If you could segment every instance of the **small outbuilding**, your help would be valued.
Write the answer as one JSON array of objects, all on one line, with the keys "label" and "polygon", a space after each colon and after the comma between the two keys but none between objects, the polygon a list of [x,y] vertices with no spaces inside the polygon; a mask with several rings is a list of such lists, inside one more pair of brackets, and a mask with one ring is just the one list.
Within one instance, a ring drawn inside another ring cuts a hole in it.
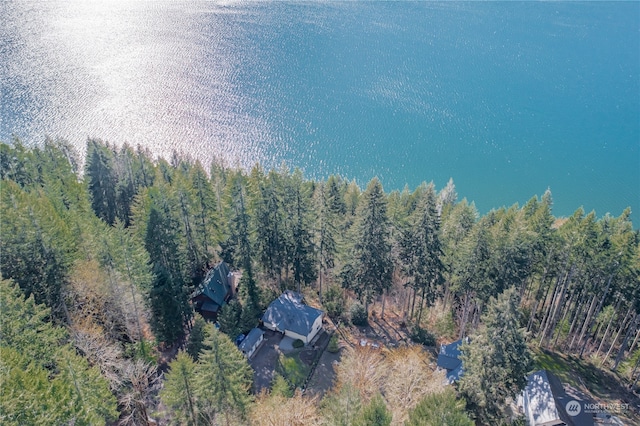
[{"label": "small outbuilding", "polygon": [[304,304],[302,294],[288,290],[270,304],[262,317],[262,321],[265,328],[282,333],[294,339],[299,339],[306,344],[312,341],[322,327],[323,311]]},{"label": "small outbuilding", "polygon": [[248,358],[251,358],[254,354],[260,347],[264,339],[264,331],[258,328],[253,328],[243,340],[239,346],[240,351]]}]

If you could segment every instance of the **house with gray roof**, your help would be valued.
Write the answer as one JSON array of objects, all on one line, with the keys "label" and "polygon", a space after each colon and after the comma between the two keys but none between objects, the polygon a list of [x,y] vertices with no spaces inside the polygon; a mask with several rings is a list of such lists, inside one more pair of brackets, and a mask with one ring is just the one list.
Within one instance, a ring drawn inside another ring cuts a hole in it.
[{"label": "house with gray roof", "polygon": [[215,320],[220,309],[233,296],[235,289],[233,275],[230,271],[229,267],[225,262],[221,262],[208,272],[204,279],[191,296],[192,302],[196,311],[200,312],[207,319]]},{"label": "house with gray roof", "polygon": [[299,293],[287,290],[279,297],[270,304],[261,319],[265,328],[282,333],[294,339],[300,339],[306,344],[312,341],[322,327],[323,312],[320,310],[307,305],[303,301],[303,296]]},{"label": "house with gray roof", "polygon": [[451,384],[459,380],[463,373],[462,362],[460,358],[461,353],[459,349],[464,340],[461,339],[447,345],[441,345],[437,360],[437,366],[442,369],[446,370],[446,383]]}]

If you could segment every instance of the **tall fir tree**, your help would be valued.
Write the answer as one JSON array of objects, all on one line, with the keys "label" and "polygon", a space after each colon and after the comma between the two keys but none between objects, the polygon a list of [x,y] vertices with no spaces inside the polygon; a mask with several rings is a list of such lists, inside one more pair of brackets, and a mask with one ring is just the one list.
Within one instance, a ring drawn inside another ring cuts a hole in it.
[{"label": "tall fir tree", "polygon": [[337,250],[337,245],[336,241],[338,233],[338,222],[339,218],[334,208],[332,208],[332,201],[328,186],[322,183],[318,185],[315,197],[316,219],[316,248],[318,268],[318,283],[319,287],[318,292],[321,303],[324,278],[328,271],[334,267]]},{"label": "tall fir tree", "polygon": [[189,176],[191,185],[193,192],[193,214],[195,219],[194,230],[198,242],[205,254],[205,259],[209,258],[216,245],[219,240],[218,211],[215,194],[211,183],[207,177],[206,173],[200,163],[196,162],[192,168]]},{"label": "tall fir tree", "polygon": [[253,268],[252,264],[253,256],[253,251],[251,243],[251,217],[248,210],[247,188],[242,175],[238,173],[231,176],[227,179],[227,188],[225,192],[224,201],[227,220],[226,238],[221,244],[222,251],[220,256],[228,263],[237,268],[242,268],[245,274],[253,277]]},{"label": "tall fir tree", "polygon": [[206,424],[200,420],[200,412],[196,374],[196,364],[190,356],[186,353],[181,351],[169,365],[169,370],[166,374],[163,388],[160,393],[160,399],[169,409],[172,420],[177,424],[182,424],[190,426],[196,426],[199,424]]},{"label": "tall fir tree", "polygon": [[77,248],[77,241],[67,223],[60,215],[49,198],[36,191],[27,192],[12,181],[3,181],[0,202],[0,238],[2,242],[2,256],[0,256],[0,271],[3,277],[13,279],[27,295],[34,295],[36,302],[43,304],[52,309],[57,318],[67,321],[63,296],[73,262],[78,257]]},{"label": "tall fir tree", "polygon": [[103,425],[117,418],[116,398],[111,394],[108,383],[97,368],[89,366],[86,359],[76,354],[67,342],[68,336],[64,329],[54,326],[47,321],[50,310],[35,303],[33,297],[24,299],[20,289],[8,280],[0,280],[0,337],[0,395],[0,408],[2,423],[10,425],[37,424],[90,424]]},{"label": "tall fir tree", "polygon": [[384,400],[380,394],[376,394],[367,405],[363,407],[359,416],[354,421],[354,426],[390,426],[392,419],[392,414],[387,407]]},{"label": "tall fir tree", "polygon": [[391,245],[389,239],[390,226],[387,214],[386,202],[382,186],[378,179],[374,178],[370,182],[361,197],[357,212],[357,220],[354,226],[354,237],[353,256],[351,262],[345,266],[343,277],[343,285],[355,291],[364,302],[368,310],[368,305],[373,301],[375,296],[382,294],[391,284],[393,269],[393,263],[391,255]]},{"label": "tall fir tree", "polygon": [[87,160],[85,170],[85,175],[88,182],[88,188],[91,195],[92,207],[97,216],[104,220],[109,226],[113,224],[117,216],[117,199],[116,195],[117,179],[114,166],[114,154],[113,149],[99,141],[93,140],[89,140],[87,146]]},{"label": "tall fir tree", "polygon": [[410,426],[474,426],[474,422],[470,419],[465,411],[465,404],[464,400],[456,399],[456,391],[451,387],[447,387],[444,391],[437,393],[432,393],[425,396],[409,414],[409,418],[405,425]]},{"label": "tall fir tree", "polygon": [[440,222],[436,202],[436,196],[433,185],[429,185],[422,195],[421,199],[411,217],[410,226],[403,230],[400,238],[399,251],[399,256],[404,266],[405,273],[413,279],[411,283],[414,293],[411,312],[414,312],[416,294],[421,293],[421,298],[417,323],[421,321],[423,303],[425,299],[429,307],[435,300],[436,294],[440,292],[440,287],[444,281],[444,265],[441,259],[442,251],[440,240]]},{"label": "tall fir tree", "polygon": [[188,300],[188,268],[185,261],[186,255],[179,222],[172,214],[172,203],[168,195],[160,188],[154,187],[146,191],[146,195],[137,207],[137,221],[143,221],[138,232],[144,232],[143,238],[153,266],[154,279],[150,291],[150,303],[156,337],[162,341],[168,343],[172,342],[182,335],[184,327],[188,324],[192,315],[192,310]]},{"label": "tall fir tree", "polygon": [[218,419],[216,423],[229,425],[232,419],[245,419],[248,412],[249,406],[252,399],[249,392],[252,386],[253,374],[245,358],[229,338],[209,324],[207,331],[209,337],[205,342],[209,348],[202,352],[196,370],[197,378],[196,382],[199,389],[201,404],[207,412],[214,413]]},{"label": "tall fir tree", "polygon": [[240,323],[243,310],[241,305],[237,299],[231,300],[221,308],[217,320],[221,331],[229,336],[230,338],[234,339],[242,332]]},{"label": "tall fir tree", "polygon": [[261,171],[253,169],[251,179],[254,197],[252,205],[256,232],[256,252],[257,260],[269,277],[276,278],[281,284],[283,267],[287,270],[287,250],[286,221],[283,206],[283,185],[282,178],[276,171],[272,171],[265,177]]},{"label": "tall fir tree", "polygon": [[241,299],[242,305],[239,324],[238,325],[241,332],[247,332],[256,326],[262,311],[260,303],[261,297],[261,291],[251,274],[243,274],[239,283],[239,292]]},{"label": "tall fir tree", "polygon": [[471,342],[461,345],[461,357],[464,374],[458,385],[458,390],[468,403],[468,407],[482,424],[496,424],[507,421],[506,407],[508,399],[515,399],[526,384],[526,376],[532,366],[532,359],[519,323],[519,296],[515,288],[510,288],[491,301],[482,319],[483,325],[479,332],[471,337]]},{"label": "tall fir tree", "polygon": [[466,336],[467,327],[474,311],[477,313],[482,308],[481,303],[489,299],[493,283],[491,275],[492,261],[491,251],[492,245],[492,240],[487,218],[485,217],[475,225],[459,245],[453,261],[454,272],[452,289],[460,300],[462,307],[462,317],[460,321],[460,337]]},{"label": "tall fir tree", "polygon": [[288,250],[289,264],[291,264],[294,282],[297,284],[298,292],[300,292],[302,283],[309,284],[317,278],[314,262],[314,246],[312,237],[311,198],[311,192],[307,184],[303,181],[302,172],[297,168],[289,179],[288,191],[291,205],[287,208],[290,226],[290,249]]}]

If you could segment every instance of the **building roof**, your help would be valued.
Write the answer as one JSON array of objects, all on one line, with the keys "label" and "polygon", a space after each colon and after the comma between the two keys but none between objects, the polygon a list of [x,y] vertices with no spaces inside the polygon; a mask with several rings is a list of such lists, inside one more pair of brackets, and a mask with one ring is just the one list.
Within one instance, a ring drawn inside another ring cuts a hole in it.
[{"label": "building roof", "polygon": [[452,384],[460,379],[464,372],[463,368],[462,367],[462,363],[460,363],[455,369],[451,370],[447,370],[446,377],[449,384]]},{"label": "building roof", "polygon": [[461,360],[458,358],[450,357],[445,355],[439,354],[437,360],[437,366],[443,368],[447,370],[453,370],[457,368],[461,365]]},{"label": "building roof", "polygon": [[449,370],[454,370],[458,368],[461,364],[459,347],[462,343],[462,338],[448,345],[441,345],[437,360],[437,366]]},{"label": "building roof", "polygon": [[459,358],[459,357],[461,353],[459,349],[462,343],[462,339],[460,339],[447,345],[441,345],[440,351],[439,354],[444,355],[451,358]]},{"label": "building roof", "polygon": [[446,370],[446,377],[449,384],[458,381],[464,372],[461,359],[460,358],[461,353],[459,348],[463,342],[463,338],[448,345],[441,345],[437,360],[437,366]]},{"label": "building roof", "polygon": [[[562,422],[568,425],[582,425],[586,426],[594,424],[593,416],[583,410],[577,415],[569,415],[565,408],[568,403],[574,400],[573,398],[568,396],[558,378],[550,372],[543,370],[539,370],[528,376],[528,382],[523,392],[523,396],[528,417],[533,420],[533,425],[558,424],[555,422]],[[585,401],[576,401],[581,404]]]},{"label": "building roof", "polygon": [[263,331],[258,328],[253,328],[239,345],[239,349],[242,351],[246,351],[252,348],[260,339],[264,335],[264,331]]},{"label": "building roof", "polygon": [[208,302],[203,303],[202,308],[204,310],[215,312],[224,304],[227,297],[231,290],[228,277],[230,273],[228,265],[224,262],[221,262],[209,271],[200,285],[196,289],[192,296],[192,298],[202,294],[209,298],[215,305]]},{"label": "building roof", "polygon": [[307,305],[302,302],[302,294],[287,290],[279,297],[270,304],[262,317],[262,321],[266,323],[274,324],[277,329],[283,332],[290,331],[301,335],[308,336],[312,330],[314,323],[318,317],[322,316],[323,312]]},{"label": "building roof", "polygon": [[528,382],[524,391],[529,417],[533,419],[534,424],[543,424],[555,420],[559,420],[560,417],[554,396],[563,391],[557,389],[554,382],[553,389],[545,370],[541,370],[531,374],[528,378]]}]

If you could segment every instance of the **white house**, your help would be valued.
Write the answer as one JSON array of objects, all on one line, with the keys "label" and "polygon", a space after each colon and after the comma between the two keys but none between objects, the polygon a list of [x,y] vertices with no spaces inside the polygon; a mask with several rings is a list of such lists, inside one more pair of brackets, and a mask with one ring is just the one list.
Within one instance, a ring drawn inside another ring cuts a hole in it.
[{"label": "white house", "polygon": [[306,344],[312,341],[322,327],[323,312],[322,311],[304,304],[302,295],[292,291],[285,291],[280,297],[272,302],[267,309],[262,317],[262,321],[265,327],[271,330],[280,332],[294,339],[299,339]]},{"label": "white house", "polygon": [[253,328],[239,345],[240,350],[247,358],[251,358],[253,354],[257,351],[261,344],[264,340],[264,332],[258,328]]}]

